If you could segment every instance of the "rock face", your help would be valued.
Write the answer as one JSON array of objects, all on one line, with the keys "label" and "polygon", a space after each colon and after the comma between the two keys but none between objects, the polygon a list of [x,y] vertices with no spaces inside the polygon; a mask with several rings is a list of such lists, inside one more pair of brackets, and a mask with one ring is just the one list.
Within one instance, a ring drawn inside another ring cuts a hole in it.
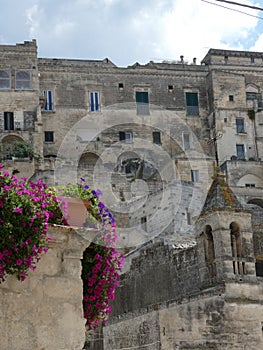
[{"label": "rock face", "polygon": [[0,350],[49,350],[53,349],[60,350],[82,350],[85,340],[85,319],[83,318],[82,301],[83,296],[81,274],[81,260],[84,250],[89,246],[90,242],[84,235],[71,228],[59,226],[49,228],[49,233],[53,238],[48,252],[42,258],[35,271],[30,273],[27,279],[23,282],[18,281],[14,276],[10,276],[0,287]]}]

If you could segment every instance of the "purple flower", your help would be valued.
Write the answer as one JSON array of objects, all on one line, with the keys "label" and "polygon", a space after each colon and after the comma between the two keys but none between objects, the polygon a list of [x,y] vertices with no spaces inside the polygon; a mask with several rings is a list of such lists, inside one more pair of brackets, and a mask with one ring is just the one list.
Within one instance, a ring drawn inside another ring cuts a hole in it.
[{"label": "purple flower", "polygon": [[16,261],[16,265],[21,266],[23,262],[21,259],[17,259]]},{"label": "purple flower", "polygon": [[17,207],[12,211],[15,213],[17,213],[22,214],[23,212],[21,208]]}]

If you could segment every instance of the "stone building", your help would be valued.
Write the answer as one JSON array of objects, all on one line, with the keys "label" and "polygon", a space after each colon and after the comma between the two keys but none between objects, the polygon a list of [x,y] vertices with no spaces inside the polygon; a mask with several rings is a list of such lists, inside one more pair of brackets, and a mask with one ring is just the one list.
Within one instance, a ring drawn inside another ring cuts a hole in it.
[{"label": "stone building", "polygon": [[[197,315],[200,308],[200,319],[208,325],[202,329],[206,336],[192,346],[203,346],[213,334],[222,334],[224,328],[213,328],[218,315],[217,308],[225,308],[225,322],[241,311],[219,297],[219,290],[233,302],[233,293],[250,315],[254,307],[260,315],[260,294],[263,259],[262,232],[263,185],[263,53],[253,52],[210,49],[199,66],[195,60],[190,64],[186,64],[183,57],[178,61],[156,63],[152,61],[144,65],[137,63],[127,67],[118,67],[107,58],[100,60],[81,60],[38,57],[36,40],[14,45],[0,45],[0,140],[2,161],[7,169],[31,178],[58,185],[78,180],[80,176],[87,178],[92,187],[101,189],[104,194],[103,199],[116,217],[121,247],[127,250],[126,280],[131,279],[132,274],[138,278],[141,270],[134,267],[138,260],[148,272],[147,264],[159,267],[158,281],[145,279],[152,286],[144,303],[145,284],[134,300],[137,306],[129,306],[128,312],[120,303],[114,314],[129,313],[129,317],[136,317],[139,307],[148,309],[147,316],[163,335],[150,338],[149,344],[157,342],[162,349],[190,349],[189,336],[198,336],[182,325],[185,338],[181,337],[180,346],[176,344],[177,333],[168,330],[173,324],[167,325],[175,309],[182,315],[186,312]],[[231,204],[208,215],[206,197],[217,165],[221,168],[231,192],[242,206],[231,210]],[[244,244],[241,256],[234,262],[231,255],[228,232],[239,230]],[[168,287],[161,291],[162,286],[170,281],[176,269],[180,278],[191,275],[182,285],[180,298],[175,300]],[[29,158],[17,158],[15,150],[19,141],[26,142],[35,152]],[[135,330],[142,339],[147,327],[146,313],[142,313],[141,328]],[[257,316],[257,329],[254,334],[248,315],[249,334],[253,333],[253,343],[260,337],[258,325],[262,316]],[[239,275],[231,270],[233,262],[237,272],[245,263],[245,276],[237,287]],[[206,246],[215,245],[215,253],[204,251],[200,236],[206,237]],[[122,326],[114,321],[105,331],[108,350],[110,346],[108,331]],[[202,316],[206,306],[215,310],[206,317]],[[138,341],[126,346],[144,346]],[[183,295],[190,300],[181,306]],[[173,305],[164,311],[162,303]],[[202,292],[208,297],[207,302],[201,298]],[[215,260],[216,274],[210,259]],[[150,314],[149,308],[159,307]],[[163,315],[163,321],[157,320],[157,316]],[[162,258],[167,263],[158,265]],[[158,349],[157,344],[148,349]],[[197,330],[195,321],[191,327]],[[175,322],[186,322],[178,318]],[[198,305],[198,295],[202,305]],[[163,337],[169,335],[169,341]]]}]

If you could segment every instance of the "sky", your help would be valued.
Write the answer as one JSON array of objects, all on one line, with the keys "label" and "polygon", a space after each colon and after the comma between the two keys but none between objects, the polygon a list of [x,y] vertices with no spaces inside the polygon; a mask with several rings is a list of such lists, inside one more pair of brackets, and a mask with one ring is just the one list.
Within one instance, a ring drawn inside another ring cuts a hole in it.
[{"label": "sky", "polygon": [[[38,47],[38,57],[85,59],[101,59],[108,58],[117,65],[126,67],[135,63],[145,64],[150,61],[179,61],[181,54],[189,64],[196,57],[198,65],[210,48],[240,50],[263,51],[263,11],[258,11],[213,0],[67,0],[0,0],[1,5],[0,16],[0,44],[14,45],[29,40],[36,39]],[[240,3],[247,4],[263,8],[263,0],[232,0]],[[261,17],[260,19],[218,6],[219,5],[245,12],[251,15]]]}]

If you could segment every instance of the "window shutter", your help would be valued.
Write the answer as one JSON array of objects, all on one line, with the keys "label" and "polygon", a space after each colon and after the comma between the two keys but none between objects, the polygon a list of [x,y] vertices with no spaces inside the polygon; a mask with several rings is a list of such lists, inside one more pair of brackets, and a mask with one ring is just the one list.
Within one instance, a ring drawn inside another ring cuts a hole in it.
[{"label": "window shutter", "polygon": [[147,104],[149,103],[148,92],[146,92],[136,91],[136,102],[141,103],[147,103]]},{"label": "window shutter", "polygon": [[93,93],[95,94],[95,111],[98,111],[99,109],[99,99],[98,92]]},{"label": "window shutter", "polygon": [[13,112],[4,112],[4,129],[7,130],[14,130],[14,117]]},{"label": "window shutter", "polygon": [[125,140],[125,132],[121,131],[119,133],[119,140],[121,141]]},{"label": "window shutter", "polygon": [[187,92],[186,95],[186,102],[187,106],[198,106],[198,94],[196,93]]},{"label": "window shutter", "polygon": [[93,111],[95,110],[94,107],[95,109],[94,104],[94,93],[92,92],[90,92],[90,111],[94,112]]},{"label": "window shutter", "polygon": [[161,144],[161,137],[160,132],[153,132],[153,143],[160,144]]}]

